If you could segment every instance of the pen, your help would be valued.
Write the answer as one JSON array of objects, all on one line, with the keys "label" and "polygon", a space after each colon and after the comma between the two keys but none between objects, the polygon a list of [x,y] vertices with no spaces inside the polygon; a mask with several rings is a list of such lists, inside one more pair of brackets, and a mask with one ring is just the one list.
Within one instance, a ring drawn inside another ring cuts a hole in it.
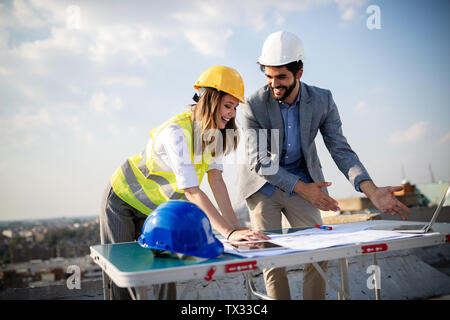
[{"label": "pen", "polygon": [[324,226],[316,225],[315,227],[320,229],[327,230],[332,230],[332,227],[330,226]]}]

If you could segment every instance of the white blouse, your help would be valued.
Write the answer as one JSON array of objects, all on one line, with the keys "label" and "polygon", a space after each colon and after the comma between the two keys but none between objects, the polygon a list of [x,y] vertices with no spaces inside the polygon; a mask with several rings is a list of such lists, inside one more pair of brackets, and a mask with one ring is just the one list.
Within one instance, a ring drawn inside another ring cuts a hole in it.
[{"label": "white blouse", "polygon": [[[164,128],[159,134],[154,145],[154,153],[158,166],[157,170],[160,170],[164,172],[172,172],[175,174],[178,187],[179,190],[191,187],[199,186],[199,183],[195,168],[191,160],[191,156],[185,136],[181,127],[179,124],[173,123]],[[207,171],[214,169],[217,169],[223,172],[223,155],[212,158]],[[146,149],[150,153],[152,141],[151,137]]]}]

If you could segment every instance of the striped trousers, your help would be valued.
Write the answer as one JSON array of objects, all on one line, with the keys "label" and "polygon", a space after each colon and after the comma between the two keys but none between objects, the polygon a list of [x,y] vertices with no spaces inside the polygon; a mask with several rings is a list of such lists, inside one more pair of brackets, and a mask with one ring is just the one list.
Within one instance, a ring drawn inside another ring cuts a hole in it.
[{"label": "striped trousers", "polygon": [[[101,244],[106,244],[136,241],[140,235],[147,216],[129,205],[117,196],[114,192],[109,182],[103,194],[100,214],[99,218],[100,224],[100,234]],[[105,299],[130,300],[131,297],[127,289],[118,287],[110,281],[109,277],[103,271],[103,289]],[[170,283],[167,292],[167,299],[174,299],[176,296],[176,287],[174,283]]]}]

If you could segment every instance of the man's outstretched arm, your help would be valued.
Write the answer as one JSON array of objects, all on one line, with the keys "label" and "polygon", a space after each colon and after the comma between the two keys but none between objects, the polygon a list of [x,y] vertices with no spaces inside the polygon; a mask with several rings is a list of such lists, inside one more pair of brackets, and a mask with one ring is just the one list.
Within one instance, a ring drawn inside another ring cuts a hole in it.
[{"label": "man's outstretched arm", "polygon": [[400,191],[404,188],[400,186],[377,187],[372,180],[364,180],[359,185],[360,189],[371,201],[380,211],[384,213],[388,212],[392,214],[399,214],[403,220],[408,220],[404,212],[409,214],[411,213],[410,209],[401,202],[395,197],[393,193],[397,191]]}]

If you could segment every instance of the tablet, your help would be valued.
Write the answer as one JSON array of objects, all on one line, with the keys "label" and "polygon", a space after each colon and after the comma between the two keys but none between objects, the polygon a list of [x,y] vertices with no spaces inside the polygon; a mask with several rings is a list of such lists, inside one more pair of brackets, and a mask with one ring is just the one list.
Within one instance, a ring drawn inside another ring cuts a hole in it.
[{"label": "tablet", "polygon": [[235,251],[240,252],[258,251],[269,250],[274,250],[287,249],[287,248],[274,243],[269,241],[265,241],[263,242],[248,243],[239,244],[235,242],[232,244],[226,243],[225,245],[229,248]]}]

